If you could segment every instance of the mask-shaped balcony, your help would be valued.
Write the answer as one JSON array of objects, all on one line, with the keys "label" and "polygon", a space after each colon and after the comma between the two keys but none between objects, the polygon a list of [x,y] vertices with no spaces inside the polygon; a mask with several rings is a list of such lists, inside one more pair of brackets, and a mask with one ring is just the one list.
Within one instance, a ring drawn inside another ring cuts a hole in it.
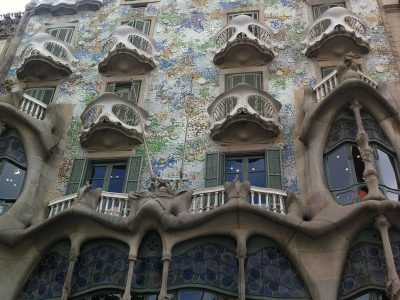
[{"label": "mask-shaped balcony", "polygon": [[245,15],[240,15],[231,19],[228,24],[221,29],[215,36],[216,42],[215,55],[213,61],[216,65],[234,66],[263,65],[273,59],[276,54],[273,50],[272,37],[271,29],[249,16]]},{"label": "mask-shaped balcony", "polygon": [[57,16],[66,15],[76,14],[80,11],[95,11],[99,9],[103,4],[103,0],[41,0],[36,4],[35,11],[36,14],[45,14],[50,13]]},{"label": "mask-shaped balcony", "polygon": [[156,47],[155,42],[151,37],[132,27],[123,25],[123,26],[118,27],[104,45],[103,50],[107,55],[99,64],[99,72],[108,74],[143,73],[147,70],[151,70],[157,67],[157,63],[155,58],[156,54]]},{"label": "mask-shaped balcony", "polygon": [[42,80],[53,80],[65,78],[73,72],[73,66],[76,62],[74,49],[73,46],[47,33],[38,33],[32,37],[30,43],[23,51],[21,55],[22,64],[17,71],[17,78],[21,80],[37,81]]},{"label": "mask-shaped balcony", "polygon": [[317,57],[320,53],[337,55],[341,55],[348,52],[363,54],[369,52],[369,44],[368,39],[366,36],[366,27],[358,17],[343,7],[334,7],[329,9],[313,22],[309,30],[305,39],[302,43],[307,47],[301,52],[309,57]]},{"label": "mask-shaped balcony", "polygon": [[254,88],[246,84],[238,84],[230,90],[218,96],[208,108],[207,110],[211,120],[211,138],[214,140],[229,143],[263,142],[279,134],[281,127],[279,123],[279,112],[281,108],[281,104],[267,93]]},{"label": "mask-shaped balcony", "polygon": [[126,100],[112,93],[104,93],[88,105],[81,116],[82,126],[80,140],[82,147],[92,150],[104,150],[108,149],[117,150],[122,150],[131,149],[134,145],[143,143],[145,133],[145,126],[149,126],[148,113],[137,105],[135,102]]}]

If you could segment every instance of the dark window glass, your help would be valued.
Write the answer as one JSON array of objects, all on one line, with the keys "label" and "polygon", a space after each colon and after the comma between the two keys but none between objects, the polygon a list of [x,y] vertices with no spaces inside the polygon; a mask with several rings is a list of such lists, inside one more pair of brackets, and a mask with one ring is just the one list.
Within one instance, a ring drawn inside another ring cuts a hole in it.
[{"label": "dark window glass", "polygon": [[352,159],[355,173],[357,182],[359,183],[364,182],[363,174],[364,170],[365,169],[364,164],[361,158],[361,155],[357,146],[353,146],[351,147],[352,151]]},{"label": "dark window glass", "polygon": [[98,188],[102,188],[106,191],[118,193],[122,193],[124,188],[125,177],[126,171],[126,163],[108,163],[106,164],[93,164],[91,170],[90,175],[90,179],[89,181],[92,186],[92,189]]},{"label": "dark window glass", "polygon": [[339,148],[327,155],[326,159],[327,171],[329,179],[330,187],[332,189],[343,189],[350,186],[352,184],[351,173],[347,158],[346,147],[344,146],[339,147]]},{"label": "dark window glass", "polygon": [[225,181],[233,181],[238,174],[240,181],[249,181],[252,186],[265,187],[266,178],[265,165],[265,157],[240,157],[238,158],[227,158],[226,162],[226,166]]},{"label": "dark window glass", "polygon": [[4,161],[0,161],[0,199],[7,200],[16,200],[22,188],[25,177],[26,171],[22,169],[18,166],[6,160],[2,160]]},{"label": "dark window glass", "polygon": [[377,150],[379,159],[377,160],[377,164],[380,171],[380,180],[382,184],[388,187],[393,189],[397,189],[399,188],[398,181],[398,176],[396,173],[396,167],[395,161],[393,156],[389,154],[378,148]]},{"label": "dark window glass", "polygon": [[243,159],[237,158],[239,159],[228,159],[226,165],[227,170],[226,173],[226,181],[233,181],[238,174],[240,181],[243,181]]},{"label": "dark window glass", "polygon": [[265,159],[263,158],[255,158],[253,159],[249,159],[249,166],[248,175],[249,179],[248,179],[251,184],[251,185],[261,187],[265,186],[265,174],[266,176],[265,169]]}]

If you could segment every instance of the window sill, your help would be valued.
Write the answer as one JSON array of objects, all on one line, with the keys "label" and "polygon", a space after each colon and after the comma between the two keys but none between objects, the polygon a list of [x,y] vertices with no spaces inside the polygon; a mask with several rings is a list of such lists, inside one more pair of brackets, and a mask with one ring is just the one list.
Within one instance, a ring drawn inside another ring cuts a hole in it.
[{"label": "window sill", "polygon": [[120,0],[120,4],[123,5],[131,5],[133,7],[144,7],[148,5],[150,3],[155,3],[161,1],[159,0]]}]

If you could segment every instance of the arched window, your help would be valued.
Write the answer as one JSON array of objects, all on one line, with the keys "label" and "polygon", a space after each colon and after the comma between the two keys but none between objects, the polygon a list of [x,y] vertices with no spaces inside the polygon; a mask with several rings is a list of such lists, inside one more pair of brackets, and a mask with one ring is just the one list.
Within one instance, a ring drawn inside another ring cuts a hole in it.
[{"label": "arched window", "polygon": [[22,189],[26,173],[26,158],[23,144],[19,135],[14,129],[8,129],[0,135],[0,214],[5,213],[17,199]]},{"label": "arched window", "polygon": [[[363,178],[364,166],[356,141],[357,129],[356,122],[353,114],[349,109],[340,113],[336,119],[330,131],[324,153],[326,174],[329,188],[338,203],[344,205],[362,201],[368,192],[367,186]],[[371,147],[374,153],[374,167],[378,173],[380,182],[379,186],[383,194],[389,199],[398,201],[400,192],[398,161],[392,146],[390,142],[381,128],[368,113],[362,111],[361,114],[363,126],[368,135]]]}]

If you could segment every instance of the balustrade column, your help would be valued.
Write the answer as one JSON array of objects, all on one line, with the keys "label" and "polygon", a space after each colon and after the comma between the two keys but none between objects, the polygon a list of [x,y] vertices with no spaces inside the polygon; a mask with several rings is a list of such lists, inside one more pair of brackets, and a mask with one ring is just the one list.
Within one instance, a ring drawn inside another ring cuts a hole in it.
[{"label": "balustrade column", "polygon": [[163,254],[162,261],[163,263],[162,280],[160,291],[160,293],[158,297],[158,300],[168,300],[173,298],[173,296],[167,294],[167,290],[168,286],[167,287],[168,279],[169,267],[171,259],[171,254],[169,253],[167,254]]},{"label": "balustrade column", "polygon": [[128,260],[129,260],[129,264],[127,277],[125,290],[123,295],[122,300],[131,300],[131,290],[133,274],[134,266],[136,262],[137,258],[136,255],[134,255],[130,254]]},{"label": "balustrade column", "polygon": [[70,253],[69,254],[69,262],[67,274],[64,283],[62,293],[61,300],[67,300],[71,292],[71,284],[74,267],[77,260],[79,256],[79,252],[80,251],[76,252],[71,249]]},{"label": "balustrade column", "polygon": [[360,111],[362,107],[357,100],[353,100],[349,108],[352,110],[355,116],[357,128],[357,135],[356,139],[361,156],[361,158],[364,164],[364,169],[363,176],[368,188],[368,193],[364,199],[367,200],[384,200],[385,198],[382,194],[379,189],[379,178],[377,173],[372,163],[373,157],[373,151],[369,144],[369,139],[367,134],[364,129],[362,122],[361,115]]},{"label": "balustrade column", "polygon": [[390,227],[390,223],[384,215],[379,215],[375,220],[375,227],[379,230],[382,240],[385,256],[386,263],[388,272],[388,280],[386,284],[386,292],[389,297],[390,295],[391,300],[400,300],[400,282],[399,277],[396,270],[395,265],[393,254],[390,242],[388,231]]}]

